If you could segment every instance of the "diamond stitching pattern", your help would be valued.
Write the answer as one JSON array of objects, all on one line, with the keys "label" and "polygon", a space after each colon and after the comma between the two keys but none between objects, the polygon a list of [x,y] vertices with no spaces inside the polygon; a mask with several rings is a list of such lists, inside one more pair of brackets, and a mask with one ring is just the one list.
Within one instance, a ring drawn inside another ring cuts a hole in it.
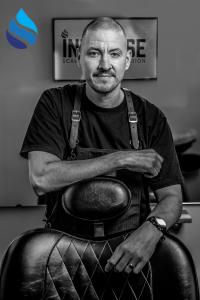
[{"label": "diamond stitching pattern", "polygon": [[104,273],[104,268],[108,259],[112,254],[117,245],[124,240],[126,236],[107,241],[101,241],[95,242],[64,235],[53,250],[50,257],[48,266],[46,282],[46,290],[50,289],[51,292],[47,292],[43,300],[130,300],[148,300],[153,299],[152,292],[152,274],[150,264],[146,265],[140,275],[117,273],[112,271],[108,273]]},{"label": "diamond stitching pattern", "polygon": [[[142,295],[144,289],[146,285],[147,285],[151,294],[151,299],[153,299],[152,284],[152,269],[150,263],[148,263],[149,269],[146,276],[144,274],[142,270],[141,273],[144,279],[145,280],[144,285],[141,291],[141,293],[138,298],[138,300],[140,300],[140,298]],[[148,280],[149,277],[149,282]]]},{"label": "diamond stitching pattern", "polygon": [[[64,299],[68,295],[70,298],[73,294],[74,296],[70,299],[78,300],[80,299],[72,280],[67,268],[66,267],[63,260],[62,261],[62,257],[57,249],[55,247],[55,249],[52,253],[51,260],[49,266],[47,266],[47,289],[46,287],[47,294],[50,294],[51,296],[50,298],[46,295],[43,299],[53,299],[51,293],[55,288],[57,292],[60,297],[59,298],[55,298],[55,300],[59,299]],[[47,292],[50,291],[50,293]]]}]

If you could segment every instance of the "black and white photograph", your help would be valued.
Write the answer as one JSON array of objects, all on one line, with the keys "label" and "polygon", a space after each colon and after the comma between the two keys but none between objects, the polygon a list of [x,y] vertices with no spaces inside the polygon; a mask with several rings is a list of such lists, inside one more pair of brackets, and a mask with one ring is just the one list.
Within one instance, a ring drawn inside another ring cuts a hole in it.
[{"label": "black and white photograph", "polygon": [[0,40],[0,245],[0,300],[200,300],[200,233],[200,62],[199,15],[200,3],[196,0],[159,1],[111,0],[50,0],[36,1],[2,0],[0,4],[1,25]]}]

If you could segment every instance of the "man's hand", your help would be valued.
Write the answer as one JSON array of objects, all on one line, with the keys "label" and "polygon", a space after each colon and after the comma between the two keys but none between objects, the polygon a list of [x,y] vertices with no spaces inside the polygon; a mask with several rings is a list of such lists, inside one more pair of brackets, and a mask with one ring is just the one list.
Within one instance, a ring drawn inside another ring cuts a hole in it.
[{"label": "man's hand", "polygon": [[161,169],[162,165],[163,159],[155,150],[151,149],[144,149],[146,150],[128,151],[123,151],[123,153],[121,159],[122,165],[126,168],[135,172],[143,173],[145,177],[149,177],[149,178],[157,176]]},{"label": "man's hand", "polygon": [[[113,268],[119,272],[124,272],[129,273],[132,271],[136,273],[140,272],[146,263],[151,257],[154,251],[156,246],[162,235],[162,234],[153,224],[146,220],[139,228],[129,235],[127,239],[118,246],[111,257],[108,261],[104,271],[109,271]],[[154,191],[158,200],[158,203],[149,216],[158,216],[166,221],[167,224],[167,228],[169,228],[177,221],[180,216],[182,207],[182,199],[181,186],[178,184],[159,189]],[[129,266],[133,264],[133,268]]]},{"label": "man's hand", "polygon": [[[116,248],[113,254],[110,259],[109,259],[105,268],[105,272],[109,272],[113,267],[116,272],[126,272],[127,274],[132,271],[137,274],[141,271],[144,266],[150,259],[155,249],[156,245],[160,239],[163,234],[155,227],[151,223],[147,221],[142,224],[137,230],[130,234],[130,236]],[[133,268],[129,266],[132,264]]]}]

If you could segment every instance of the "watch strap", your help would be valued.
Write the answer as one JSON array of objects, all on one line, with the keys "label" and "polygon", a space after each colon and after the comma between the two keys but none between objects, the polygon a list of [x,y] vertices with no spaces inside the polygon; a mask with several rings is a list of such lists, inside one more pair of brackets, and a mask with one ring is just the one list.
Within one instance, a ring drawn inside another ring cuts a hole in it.
[{"label": "watch strap", "polygon": [[165,234],[167,230],[165,226],[163,226],[159,225],[157,221],[155,216],[152,216],[146,219],[148,220],[145,221],[148,221],[152,223],[156,228],[164,234]]}]

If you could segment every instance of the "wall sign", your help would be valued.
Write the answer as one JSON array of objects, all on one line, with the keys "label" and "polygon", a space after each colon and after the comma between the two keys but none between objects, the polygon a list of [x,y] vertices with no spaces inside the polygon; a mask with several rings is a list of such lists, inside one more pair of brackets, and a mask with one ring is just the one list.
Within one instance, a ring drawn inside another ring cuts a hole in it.
[{"label": "wall sign", "polygon": [[[157,38],[158,18],[115,18],[124,28],[127,34],[127,47],[132,50],[132,60],[131,65],[128,71],[126,71],[124,79],[157,79]],[[53,31],[54,63],[54,80],[84,80],[81,75],[81,72],[76,63],[76,50],[80,44],[82,32],[85,27],[92,19],[71,19],[53,19]]]}]

